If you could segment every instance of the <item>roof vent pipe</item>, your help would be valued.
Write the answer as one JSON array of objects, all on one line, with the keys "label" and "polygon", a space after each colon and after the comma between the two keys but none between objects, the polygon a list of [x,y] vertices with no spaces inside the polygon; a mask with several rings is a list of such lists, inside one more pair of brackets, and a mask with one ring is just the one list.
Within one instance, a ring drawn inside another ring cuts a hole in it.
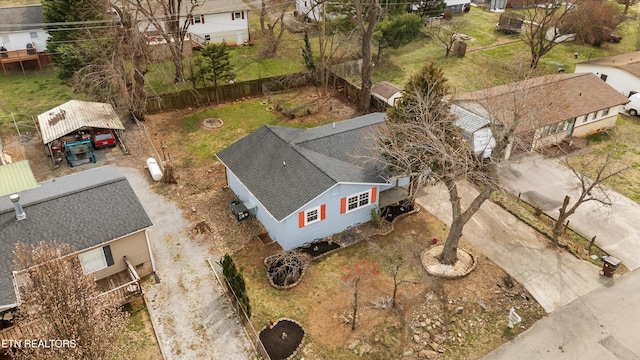
[{"label": "roof vent pipe", "polygon": [[20,203],[19,204],[20,198],[19,194],[14,194],[10,196],[10,199],[13,204],[16,215],[16,219],[18,220],[22,220],[26,218],[26,214],[23,209]]}]

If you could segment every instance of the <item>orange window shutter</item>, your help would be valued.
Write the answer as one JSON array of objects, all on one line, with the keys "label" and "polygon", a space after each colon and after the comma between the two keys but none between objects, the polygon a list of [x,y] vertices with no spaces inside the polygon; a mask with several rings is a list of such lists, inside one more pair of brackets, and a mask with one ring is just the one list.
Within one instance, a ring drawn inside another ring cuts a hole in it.
[{"label": "orange window shutter", "polygon": [[233,11],[231,14],[232,20],[236,20],[235,19]]},{"label": "orange window shutter", "polygon": [[342,197],[340,201],[340,212],[341,214],[346,212],[346,197]]},{"label": "orange window shutter", "polygon": [[305,213],[306,212],[302,211],[300,212],[299,213],[299,228],[301,228],[305,226]]},{"label": "orange window shutter", "polygon": [[326,205],[324,204],[322,204],[320,208],[320,220],[325,220],[326,216]]},{"label": "orange window shutter", "polygon": [[204,15],[201,15],[201,21],[204,25],[205,22],[205,18]]},{"label": "orange window shutter", "polygon": [[242,14],[242,17],[240,18],[244,19],[245,18],[244,14],[244,10],[241,14]]},{"label": "orange window shutter", "polygon": [[193,25],[194,25],[194,18],[192,17],[190,17],[190,24]]},{"label": "orange window shutter", "polygon": [[377,194],[377,187],[373,187],[371,191],[371,203],[375,203],[376,202]]}]

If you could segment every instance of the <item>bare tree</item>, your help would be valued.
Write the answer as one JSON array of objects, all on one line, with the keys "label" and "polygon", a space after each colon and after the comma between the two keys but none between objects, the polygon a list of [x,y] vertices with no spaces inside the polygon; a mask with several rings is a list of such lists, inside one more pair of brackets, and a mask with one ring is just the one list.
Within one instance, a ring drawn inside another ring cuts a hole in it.
[{"label": "bare tree", "polygon": [[418,254],[421,253],[404,242],[398,242],[384,248],[380,248],[374,245],[377,251],[382,254],[383,262],[382,266],[385,272],[392,277],[393,282],[392,301],[392,308],[395,308],[397,303],[397,293],[400,286],[408,284],[415,284],[417,281],[410,271],[409,265],[414,264],[419,258]]},{"label": "bare tree", "polygon": [[467,25],[467,21],[465,19],[457,17],[450,20],[441,20],[438,22],[433,22],[429,27],[429,33],[438,45],[445,48],[445,57],[448,57],[455,43],[458,39],[458,36]]},{"label": "bare tree", "polygon": [[183,61],[183,54],[185,39],[190,24],[190,20],[196,8],[204,3],[204,0],[123,0],[123,4],[128,4],[130,8],[135,8],[141,16],[135,20],[140,22],[150,24],[167,41],[167,45],[170,51],[175,68],[175,75],[174,82],[180,83],[185,81]]},{"label": "bare tree", "polygon": [[558,216],[554,223],[553,232],[555,239],[562,234],[565,222],[583,204],[590,201],[597,202],[605,206],[612,206],[612,201],[608,194],[608,190],[602,185],[608,180],[618,176],[623,172],[629,169],[629,166],[620,162],[617,158],[617,153],[625,151],[615,145],[608,147],[604,153],[595,151],[587,154],[583,154],[572,157],[566,155],[562,161],[570,170],[574,176],[575,181],[578,194],[576,200],[572,204],[570,195],[565,195],[562,205],[559,210]]},{"label": "bare tree", "polygon": [[379,270],[376,264],[369,260],[361,260],[359,261],[344,267],[340,270],[340,276],[346,285],[353,289],[354,293],[354,300],[352,308],[352,323],[351,329],[355,331],[356,325],[356,320],[358,308],[358,304],[359,286],[361,281],[371,279],[379,274]]},{"label": "bare tree", "polygon": [[127,322],[127,315],[118,309],[114,299],[107,295],[101,295],[92,276],[84,274],[78,259],[73,256],[66,256],[73,251],[68,245],[42,242],[38,245],[17,244],[14,253],[14,267],[20,270],[17,276],[20,298],[18,321],[23,326],[30,326],[37,339],[55,339],[73,341],[73,345],[55,350],[43,347],[25,348],[11,355],[16,359],[117,359],[126,357],[128,345],[122,335]]},{"label": "bare tree", "polygon": [[583,3],[571,11],[567,16],[564,21],[562,32],[566,34],[573,33],[584,42],[599,47],[604,41],[618,41],[620,40],[612,37],[613,32],[623,20],[623,18],[617,5],[610,3],[591,1]]},{"label": "bare tree", "polygon": [[620,4],[624,5],[624,7],[623,14],[626,15],[628,14],[628,9],[632,6],[636,5],[636,4],[640,3],[640,0],[617,0],[617,3]]},{"label": "bare tree", "polygon": [[[75,73],[72,82],[75,90],[80,91],[102,101],[109,101],[116,109],[121,105],[125,105],[131,114],[140,120],[145,120],[147,95],[145,88],[145,78],[150,62],[148,57],[149,47],[146,37],[142,33],[136,20],[135,9],[129,9],[126,3],[117,10],[120,19],[119,25],[112,28],[113,47],[101,49],[104,54]],[[125,66],[129,62],[133,66]]]},{"label": "bare tree", "polygon": [[355,17],[357,25],[361,35],[362,70],[361,71],[361,89],[357,105],[358,112],[363,113],[368,113],[370,108],[371,100],[371,96],[373,65],[372,59],[373,37],[380,10],[379,0],[354,0]]},{"label": "bare tree", "polygon": [[[544,3],[537,0],[523,0],[524,12],[523,14],[524,20],[523,24],[524,32],[522,40],[529,48],[531,56],[530,68],[536,68],[541,58],[562,41],[563,35],[559,29],[562,29],[565,18],[572,8],[571,6],[554,2]],[[577,2],[573,6],[580,6]]]},{"label": "bare tree", "polygon": [[266,46],[262,51],[262,56],[267,57],[272,57],[277,55],[277,51],[285,32],[284,17],[288,9],[291,4],[291,0],[270,0],[267,4],[267,0],[261,0],[261,6],[260,21],[261,31],[266,41]]},{"label": "bare tree", "polygon": [[[508,93],[508,97],[513,96],[512,102],[505,107],[509,99],[482,93],[473,95],[471,101],[483,107],[487,120],[487,125],[492,135],[492,140],[486,142],[483,148],[477,151],[464,141],[462,131],[456,124],[456,117],[450,110],[450,90],[442,69],[430,62],[420,71],[412,76],[405,86],[404,93],[397,106],[389,111],[387,121],[379,127],[376,144],[376,151],[395,176],[409,176],[408,199],[412,204],[415,200],[416,193],[427,177],[434,183],[442,182],[447,189],[452,209],[452,224],[439,260],[444,264],[454,264],[457,260],[457,247],[464,226],[481,206],[498,187],[497,166],[514,140],[516,130],[524,108],[520,103],[523,93],[514,88]],[[463,209],[457,181],[467,180],[479,187],[479,194]],[[516,82],[514,86],[526,87],[526,84]]]}]

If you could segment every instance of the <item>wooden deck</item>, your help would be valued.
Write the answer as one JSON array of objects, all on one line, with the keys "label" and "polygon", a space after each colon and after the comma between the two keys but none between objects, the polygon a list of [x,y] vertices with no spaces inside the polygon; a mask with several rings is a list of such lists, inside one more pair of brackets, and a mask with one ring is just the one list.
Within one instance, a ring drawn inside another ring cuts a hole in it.
[{"label": "wooden deck", "polygon": [[5,64],[14,63],[19,62],[23,73],[25,75],[24,62],[29,61],[37,61],[40,71],[42,71],[42,66],[40,60],[40,55],[35,47],[31,49],[25,49],[6,51],[0,51],[0,63],[2,67],[4,73],[6,76],[6,69]]},{"label": "wooden deck", "polygon": [[[142,295],[142,291],[140,283],[140,278],[134,268],[129,261],[125,259],[128,268],[125,270],[100,280],[96,281],[97,286],[101,293],[98,297],[107,296],[114,296],[118,305],[124,305],[130,302],[136,298]],[[35,337],[32,324],[20,326],[16,325],[0,330],[0,341],[5,340],[11,340],[30,339]]]}]

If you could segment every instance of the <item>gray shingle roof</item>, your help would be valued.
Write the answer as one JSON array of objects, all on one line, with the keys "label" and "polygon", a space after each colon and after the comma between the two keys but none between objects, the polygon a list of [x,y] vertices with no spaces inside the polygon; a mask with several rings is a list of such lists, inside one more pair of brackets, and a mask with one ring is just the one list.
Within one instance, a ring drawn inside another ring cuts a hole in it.
[{"label": "gray shingle roof", "polygon": [[36,5],[14,6],[4,7],[0,7],[0,33],[22,30],[43,28],[44,19],[43,19],[42,4]]},{"label": "gray shingle roof", "polygon": [[301,207],[337,183],[348,182],[386,183],[382,177],[383,169],[372,161],[366,161],[361,157],[369,154],[366,144],[375,132],[377,125],[383,122],[386,117],[386,113],[374,113],[347,120],[306,130],[267,125],[252,133],[219,152],[217,156],[241,181],[279,222]]},{"label": "gray shingle roof", "polygon": [[10,273],[13,269],[12,256],[16,241],[32,244],[54,240],[61,243],[68,243],[77,251],[102,244],[149,227],[152,223],[128,182],[114,167],[106,166],[43,182],[39,188],[26,190],[20,193],[20,201],[27,216],[24,220],[17,221],[9,196],[0,197],[0,305],[15,303],[15,296]]}]

